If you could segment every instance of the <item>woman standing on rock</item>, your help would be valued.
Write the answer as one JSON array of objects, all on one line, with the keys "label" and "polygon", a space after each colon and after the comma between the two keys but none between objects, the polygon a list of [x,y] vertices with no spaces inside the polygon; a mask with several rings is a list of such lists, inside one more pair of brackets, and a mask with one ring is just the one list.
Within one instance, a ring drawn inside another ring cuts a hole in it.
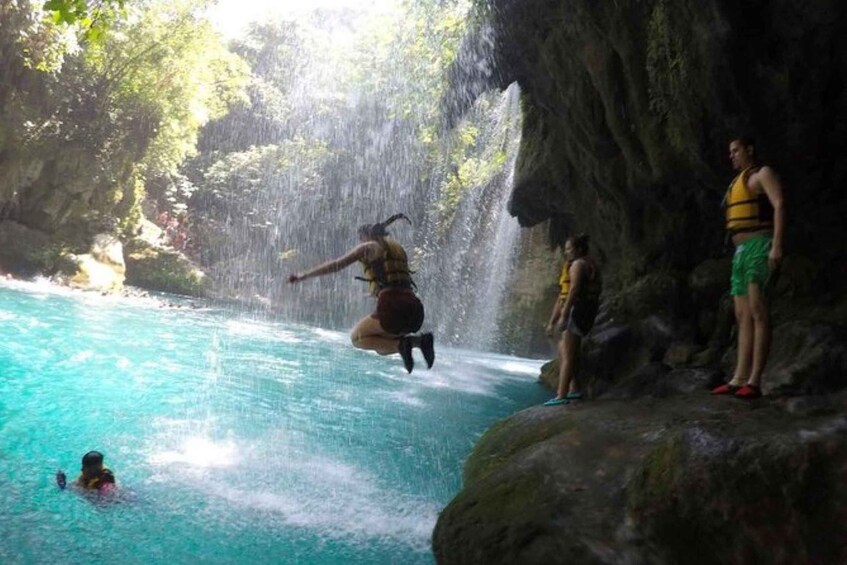
[{"label": "woman standing on rock", "polygon": [[556,397],[546,402],[544,406],[552,406],[568,404],[570,400],[582,398],[582,394],[576,391],[574,377],[582,338],[588,334],[593,326],[599,307],[599,299],[602,287],[600,273],[594,260],[588,256],[588,235],[583,234],[567,238],[564,247],[566,262],[560,277],[560,294],[556,301],[547,329],[547,334],[552,337],[556,331],[563,332],[558,344],[559,380]]}]

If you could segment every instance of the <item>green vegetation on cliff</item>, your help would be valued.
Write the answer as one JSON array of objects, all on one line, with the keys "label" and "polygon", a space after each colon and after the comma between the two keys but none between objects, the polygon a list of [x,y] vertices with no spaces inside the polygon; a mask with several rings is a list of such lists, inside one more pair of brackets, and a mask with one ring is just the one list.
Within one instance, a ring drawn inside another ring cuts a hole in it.
[{"label": "green vegetation on cliff", "polygon": [[[0,3],[3,20],[0,49],[4,54],[0,67],[0,217],[48,234],[53,242],[72,251],[85,251],[94,233],[116,231],[129,235],[137,226],[147,179],[174,171],[183,159],[194,151],[198,129],[209,120],[225,112],[229,104],[241,97],[245,74],[243,61],[227,50],[208,22],[198,15],[198,3],[141,3],[127,9],[125,18],[111,20],[94,41],[84,37],[90,23],[77,16],[58,18],[72,25],[58,25],[30,1]],[[3,266],[14,271],[18,265],[18,257],[8,257]]]}]

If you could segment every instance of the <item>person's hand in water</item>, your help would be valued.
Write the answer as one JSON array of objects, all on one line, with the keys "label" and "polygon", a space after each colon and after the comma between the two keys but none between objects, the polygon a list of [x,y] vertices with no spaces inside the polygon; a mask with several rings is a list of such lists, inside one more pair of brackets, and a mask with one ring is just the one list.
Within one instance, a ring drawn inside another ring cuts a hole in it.
[{"label": "person's hand in water", "polygon": [[56,480],[57,484],[60,489],[65,489],[67,482],[66,475],[61,469],[56,472]]}]

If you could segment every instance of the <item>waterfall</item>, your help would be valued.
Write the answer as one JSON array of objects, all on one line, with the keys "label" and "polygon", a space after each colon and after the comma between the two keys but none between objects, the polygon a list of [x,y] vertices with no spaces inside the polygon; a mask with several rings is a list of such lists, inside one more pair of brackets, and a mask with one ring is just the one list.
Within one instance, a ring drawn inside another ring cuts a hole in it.
[{"label": "waterfall", "polygon": [[473,84],[453,84],[452,89],[472,92],[449,129],[443,127],[446,63],[432,64],[451,45],[458,50],[461,37],[427,32],[440,21],[469,8],[458,1],[452,7],[405,8],[381,12],[325,10],[304,20],[254,26],[249,36],[235,42],[234,47],[252,66],[251,104],[208,126],[201,140],[200,155],[185,167],[184,175],[196,187],[190,203],[203,248],[200,258],[217,284],[219,294],[255,307],[269,308],[285,318],[338,329],[348,328],[374,308],[365,284],[353,281],[357,267],[292,286],[284,283],[286,275],[337,257],[358,243],[357,227],[403,211],[414,221],[412,226],[399,221],[388,230],[409,251],[419,291],[427,312],[426,328],[436,331],[438,342],[485,350],[497,349],[498,313],[511,276],[519,227],[506,211],[520,132],[519,90],[514,84],[504,92],[481,92],[480,83],[491,71],[490,40],[453,63],[472,68]]},{"label": "waterfall", "polygon": [[489,93],[495,100],[491,126],[499,135],[498,143],[491,143],[487,151],[500,150],[505,157],[502,168],[487,183],[472,188],[458,207],[448,235],[429,256],[434,267],[422,294],[429,313],[435,321],[437,333],[443,341],[460,346],[486,350],[497,349],[498,325],[502,304],[512,273],[520,228],[516,220],[509,215],[507,207],[511,192],[515,164],[520,135],[519,87],[514,83],[503,93]]}]

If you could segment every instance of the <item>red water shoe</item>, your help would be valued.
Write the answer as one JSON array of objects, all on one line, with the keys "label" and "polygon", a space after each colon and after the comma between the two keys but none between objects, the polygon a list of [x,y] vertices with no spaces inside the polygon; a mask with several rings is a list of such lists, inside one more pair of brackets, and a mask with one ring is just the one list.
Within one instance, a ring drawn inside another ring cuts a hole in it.
[{"label": "red water shoe", "polygon": [[730,383],[726,383],[711,390],[711,395],[722,395],[735,394],[741,387],[734,385]]},{"label": "red water shoe", "polygon": [[747,400],[750,400],[760,398],[762,395],[760,387],[755,385],[751,385],[747,384],[740,388],[734,395],[735,397]]}]

